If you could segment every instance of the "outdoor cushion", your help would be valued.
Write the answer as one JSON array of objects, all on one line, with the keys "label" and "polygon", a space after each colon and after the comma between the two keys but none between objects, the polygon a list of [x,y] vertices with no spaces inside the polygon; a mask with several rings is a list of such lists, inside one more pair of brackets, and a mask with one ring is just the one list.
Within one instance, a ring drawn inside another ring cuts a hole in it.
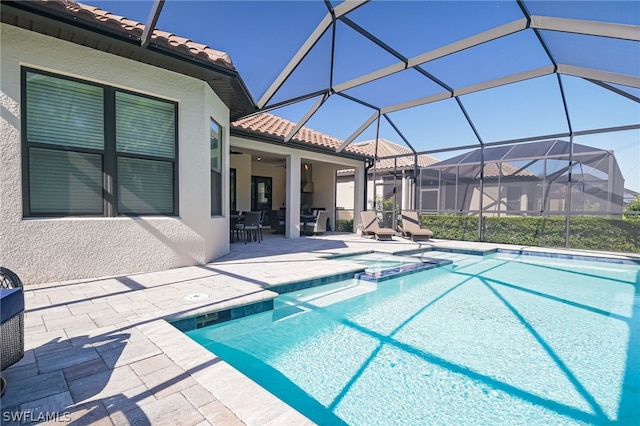
[{"label": "outdoor cushion", "polygon": [[16,315],[24,311],[24,296],[22,288],[11,288],[9,289],[0,289],[0,323],[4,323],[12,318]]}]

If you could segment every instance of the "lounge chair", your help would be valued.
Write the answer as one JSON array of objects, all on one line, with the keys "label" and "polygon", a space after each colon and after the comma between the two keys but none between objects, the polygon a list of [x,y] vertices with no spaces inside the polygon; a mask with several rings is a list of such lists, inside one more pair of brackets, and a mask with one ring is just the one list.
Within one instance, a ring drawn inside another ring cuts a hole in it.
[{"label": "lounge chair", "polygon": [[361,236],[369,235],[373,235],[377,240],[392,240],[393,235],[395,235],[396,231],[390,228],[381,228],[379,225],[378,219],[375,211],[360,211],[361,221],[362,221],[360,225],[361,232]]},{"label": "lounge chair", "polygon": [[421,224],[418,218],[418,215],[416,211],[403,211],[401,216],[402,222],[401,230],[403,234],[403,236],[409,238],[413,241],[418,240],[427,240],[433,236],[433,232],[430,230],[425,228],[421,228]]}]

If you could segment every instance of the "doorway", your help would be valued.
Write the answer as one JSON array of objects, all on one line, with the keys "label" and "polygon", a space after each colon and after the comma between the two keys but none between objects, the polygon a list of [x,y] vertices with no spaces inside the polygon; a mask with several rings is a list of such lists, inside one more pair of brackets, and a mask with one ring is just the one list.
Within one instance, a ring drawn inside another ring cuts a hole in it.
[{"label": "doorway", "polygon": [[264,211],[269,212],[272,208],[272,177],[251,176],[251,211]]}]

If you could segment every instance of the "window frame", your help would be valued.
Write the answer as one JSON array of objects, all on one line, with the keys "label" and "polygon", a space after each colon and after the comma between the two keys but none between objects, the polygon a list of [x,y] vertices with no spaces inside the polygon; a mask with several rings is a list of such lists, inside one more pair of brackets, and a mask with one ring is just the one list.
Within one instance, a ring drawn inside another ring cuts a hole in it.
[{"label": "window frame", "polygon": [[229,184],[230,192],[229,190],[230,196],[230,211],[236,211],[237,203],[237,168],[229,168]]},{"label": "window frame", "polygon": [[[146,94],[78,78],[30,67],[21,66],[20,86],[21,100],[20,110],[21,118],[22,214],[24,218],[65,217],[121,217],[164,216],[175,217],[179,216],[179,119],[177,102]],[[27,77],[28,73],[38,74],[54,78],[72,81],[101,88],[103,92],[103,130],[104,144],[102,149],[75,147],[37,142],[29,142],[27,134],[28,121],[27,110]],[[92,213],[69,211],[64,213],[42,212],[31,212],[31,180],[29,175],[31,167],[29,158],[30,148],[37,148],[56,151],[98,155],[102,156],[102,213]],[[166,103],[172,105],[175,117],[174,152],[173,158],[162,157],[143,154],[118,152],[116,145],[116,92],[125,93],[136,96]],[[172,201],[173,211],[157,213],[125,213],[119,212],[118,207],[119,202],[117,164],[120,157],[163,162],[171,164],[173,173],[172,180],[173,187]]]},{"label": "window frame", "polygon": [[[214,124],[218,127],[218,147],[220,168],[218,169],[214,168],[211,153],[211,139],[210,135],[209,144],[210,188],[210,217],[225,217],[224,194],[224,164],[223,133],[223,126],[216,121],[213,117],[209,117],[209,130],[210,132]],[[218,195],[220,207],[220,213],[213,213],[213,185],[212,173],[218,173],[220,184],[219,188],[220,192]]]}]

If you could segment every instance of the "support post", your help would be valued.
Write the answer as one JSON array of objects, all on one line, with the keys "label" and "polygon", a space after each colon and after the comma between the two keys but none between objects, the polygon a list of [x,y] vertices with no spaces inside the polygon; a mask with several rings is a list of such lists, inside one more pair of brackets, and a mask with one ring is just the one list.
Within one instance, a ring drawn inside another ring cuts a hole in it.
[{"label": "support post", "polygon": [[300,237],[300,210],[301,178],[301,157],[297,154],[291,154],[286,157],[286,217],[285,234],[286,238],[296,238]]}]

